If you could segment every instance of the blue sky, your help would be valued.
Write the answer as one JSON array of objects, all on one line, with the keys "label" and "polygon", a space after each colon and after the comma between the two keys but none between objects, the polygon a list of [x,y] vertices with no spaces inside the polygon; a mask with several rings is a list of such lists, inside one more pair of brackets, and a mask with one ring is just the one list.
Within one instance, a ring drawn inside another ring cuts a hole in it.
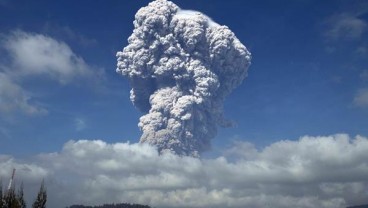
[{"label": "blue sky", "polygon": [[137,124],[142,114],[134,107],[129,98],[130,87],[127,79],[116,73],[116,52],[121,50],[128,44],[127,39],[132,33],[134,16],[138,9],[149,4],[146,0],[46,1],[0,0],[0,179],[7,181],[12,169],[17,168],[16,182],[24,181],[27,201],[33,200],[41,182],[44,178],[48,189],[48,206],[58,208],[73,204],[99,204],[115,202],[141,203],[163,208],[168,207],[202,207],[262,208],[271,205],[276,208],[295,207],[341,208],[351,205],[367,203],[368,183],[368,60],[368,2],[359,0],[261,0],[213,0],[209,1],[197,0],[174,1],[180,8],[200,11],[221,25],[227,25],[252,54],[252,62],[246,80],[227,97],[224,105],[225,117],[234,121],[237,126],[230,128],[221,128],[212,143],[212,149],[201,158],[181,157],[169,153],[160,155],[150,146],[137,144],[141,135]]},{"label": "blue sky", "polygon": [[[367,3],[363,1],[300,1],[210,1],[175,1],[181,8],[201,11],[217,22],[228,26],[251,52],[253,57],[248,78],[226,100],[225,109],[226,117],[233,120],[238,124],[235,128],[220,129],[218,136],[212,141],[214,150],[235,140],[244,140],[252,142],[261,147],[281,139],[296,139],[304,135],[326,135],[341,133],[367,135],[368,75]],[[108,142],[126,141],[137,142],[140,134],[137,124],[140,114],[129,101],[129,85],[126,79],[115,73],[116,52],[124,47],[133,28],[132,22],[136,11],[142,6],[147,5],[148,1],[62,1],[58,2],[42,1],[35,2],[2,0],[0,6],[0,28],[2,43],[0,64],[6,73],[18,71],[24,75],[12,75],[12,80],[26,95],[28,104],[46,111],[45,113],[27,113],[16,104],[10,109],[1,110],[0,125],[1,153],[24,156],[40,152],[51,152],[59,150],[66,141],[73,139],[102,139]],[[82,60],[85,68],[90,74],[54,75],[47,65],[42,73],[26,72],[27,65],[18,66],[17,62],[25,57],[14,58],[10,49],[5,46],[7,40],[15,42],[22,34],[33,38],[38,35],[67,47],[74,56]],[[69,81],[62,83],[61,79],[68,77]]]}]

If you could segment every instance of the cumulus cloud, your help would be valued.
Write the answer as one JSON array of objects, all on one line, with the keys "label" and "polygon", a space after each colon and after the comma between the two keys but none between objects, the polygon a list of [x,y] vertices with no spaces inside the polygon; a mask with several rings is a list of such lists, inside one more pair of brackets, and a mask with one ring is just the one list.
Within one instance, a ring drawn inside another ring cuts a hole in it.
[{"label": "cumulus cloud", "polygon": [[133,33],[128,40],[129,44],[122,51],[117,53],[118,60],[117,67],[117,72],[128,78],[132,87],[130,98],[134,105],[140,110],[146,114],[141,117],[138,125],[143,132],[140,141],[155,145],[160,152],[171,151],[181,155],[199,156],[201,152],[210,149],[210,141],[217,133],[217,126],[225,127],[232,124],[223,117],[223,102],[226,96],[244,80],[250,63],[251,55],[245,47],[228,27],[219,25],[203,14],[195,11],[182,10],[172,2],[164,0],[157,0],[152,2],[147,6],[140,9],[135,16]]},{"label": "cumulus cloud", "polygon": [[83,59],[75,54],[68,45],[45,35],[28,33],[21,31],[15,31],[6,37],[2,44],[12,59],[12,73],[14,73],[18,76],[42,75],[46,75],[62,83],[66,83],[72,80],[73,78],[82,76],[92,76],[91,68],[93,67],[88,66]]},{"label": "cumulus cloud", "polygon": [[2,34],[0,41],[0,50],[2,57],[0,61],[0,113],[6,113],[19,111],[29,115],[44,115],[47,110],[32,102],[35,98],[30,90],[23,87],[23,83],[30,79],[43,77],[50,80],[53,80],[61,84],[68,84],[75,79],[92,80],[93,83],[97,83],[99,79],[103,78],[102,70],[87,64],[80,56],[76,55],[66,43],[62,42],[41,34],[29,33],[22,31],[15,31],[8,34]]},{"label": "cumulus cloud", "polygon": [[[156,149],[146,144],[139,144],[119,143],[109,144],[100,140],[90,141],[84,140],[67,142],[60,152],[39,155],[31,162],[21,162],[12,157],[6,156],[0,157],[0,177],[5,178],[9,175],[13,167],[19,168],[17,180],[24,180],[26,185],[33,186],[36,193],[41,178],[45,178],[50,199],[48,206],[58,208],[74,203],[99,204],[110,202],[127,202],[147,204],[156,207],[187,207],[228,207],[237,208],[248,207],[261,208],[271,206],[277,208],[297,207],[302,208],[342,208],[347,205],[364,203],[366,198],[368,181],[368,138],[360,136],[353,138],[343,134],[323,137],[315,137],[305,136],[296,141],[286,140],[274,143],[262,149],[258,149],[248,143],[243,144],[239,143],[230,150],[237,155],[232,162],[224,156],[212,159],[201,159],[190,157],[182,157],[169,153],[158,154]],[[245,150],[249,154],[242,154]]]},{"label": "cumulus cloud", "polygon": [[14,167],[17,171],[17,177],[28,182],[32,182],[47,177],[49,173],[47,172],[49,171],[44,168],[40,167],[40,166],[33,163],[31,163],[17,162],[14,157],[4,155],[0,155],[0,163],[2,168],[0,170],[0,174],[1,178],[8,178],[9,174],[9,170],[12,170]]}]

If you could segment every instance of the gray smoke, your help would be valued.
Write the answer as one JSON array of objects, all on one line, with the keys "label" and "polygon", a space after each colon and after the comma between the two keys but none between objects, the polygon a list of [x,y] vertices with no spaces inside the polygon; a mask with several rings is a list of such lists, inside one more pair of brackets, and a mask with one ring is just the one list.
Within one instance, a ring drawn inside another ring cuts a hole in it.
[{"label": "gray smoke", "polygon": [[201,152],[210,149],[210,140],[217,135],[217,126],[229,127],[230,123],[223,118],[223,102],[226,96],[241,83],[246,76],[251,59],[251,55],[243,44],[237,39],[232,31],[226,26],[221,26],[199,12],[194,11],[182,10],[172,2],[164,0],[157,0],[152,2],[147,6],[140,9],[135,16],[133,33],[128,40],[129,44],[122,51],[117,53],[117,72],[128,78],[132,87],[130,99],[137,108],[146,114],[141,117],[138,125],[143,132],[139,142],[155,145],[160,152],[170,151],[180,155],[186,155],[198,157]]}]

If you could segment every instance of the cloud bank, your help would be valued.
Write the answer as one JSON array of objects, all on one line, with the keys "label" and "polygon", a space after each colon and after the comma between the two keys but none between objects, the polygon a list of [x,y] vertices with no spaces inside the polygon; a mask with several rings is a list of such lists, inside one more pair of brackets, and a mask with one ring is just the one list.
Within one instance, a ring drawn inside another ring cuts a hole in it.
[{"label": "cloud bank", "polygon": [[13,167],[17,168],[16,182],[23,180],[29,191],[25,193],[32,200],[37,191],[40,181],[45,177],[49,197],[48,206],[58,208],[75,203],[94,204],[101,204],[109,202],[127,202],[147,204],[156,207],[181,207],[211,208],[224,207],[240,208],[247,207],[262,208],[266,207],[283,208],[293,207],[302,208],[342,208],[348,205],[366,203],[366,197],[368,190],[368,137],[359,136],[353,138],[343,134],[321,137],[305,136],[296,141],[286,140],[274,143],[262,149],[257,149],[250,143],[237,142],[233,147],[226,151],[227,157],[222,156],[214,159],[201,159],[190,157],[182,157],[169,153],[158,154],[157,150],[148,144],[139,144],[119,143],[109,144],[99,140],[91,141],[84,140],[78,141],[68,141],[60,152],[38,155],[31,161],[21,161],[9,156],[0,156],[0,178],[7,179]]},{"label": "cloud bank", "polygon": [[225,127],[232,124],[223,117],[223,102],[226,96],[243,81],[250,63],[251,55],[245,47],[226,26],[221,26],[199,12],[182,10],[172,2],[164,0],[157,0],[152,2],[147,6],[140,9],[135,16],[133,34],[128,38],[129,45],[117,54],[118,59],[117,72],[128,78],[132,87],[130,98],[134,105],[140,110],[146,114],[141,117],[138,125],[144,133],[139,141],[157,146],[160,152],[170,151],[180,155],[198,156],[201,152],[210,149],[210,141],[217,133],[217,126]]}]

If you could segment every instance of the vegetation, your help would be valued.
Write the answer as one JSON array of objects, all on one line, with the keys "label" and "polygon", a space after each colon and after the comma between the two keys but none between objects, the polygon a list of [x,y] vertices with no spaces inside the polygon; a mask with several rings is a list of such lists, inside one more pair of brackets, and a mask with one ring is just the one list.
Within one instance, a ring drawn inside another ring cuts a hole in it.
[{"label": "vegetation", "polygon": [[[23,182],[19,188],[17,194],[14,187],[12,187],[8,190],[3,190],[2,184],[0,181],[0,208],[27,208],[24,198]],[[46,204],[47,198],[46,190],[44,186],[44,182],[42,182],[40,190],[35,201],[32,206],[32,208],[46,208]]]},{"label": "vegetation", "polygon": [[44,181],[42,181],[42,183],[36,199],[32,206],[32,208],[46,208],[47,195],[46,190],[44,186]]},{"label": "vegetation", "polygon": [[[23,182],[20,186],[17,192],[16,191],[14,187],[11,187],[10,190],[4,190],[2,186],[2,182],[0,180],[0,208],[25,208],[27,207],[26,203],[24,199],[24,191]],[[98,206],[73,205],[68,208],[151,208],[151,207],[147,205],[131,204],[125,203],[122,203],[118,204],[106,204]],[[40,189],[35,200],[32,205],[32,208],[46,208],[47,196],[46,187],[45,189],[44,181],[42,181],[40,188]]]}]

